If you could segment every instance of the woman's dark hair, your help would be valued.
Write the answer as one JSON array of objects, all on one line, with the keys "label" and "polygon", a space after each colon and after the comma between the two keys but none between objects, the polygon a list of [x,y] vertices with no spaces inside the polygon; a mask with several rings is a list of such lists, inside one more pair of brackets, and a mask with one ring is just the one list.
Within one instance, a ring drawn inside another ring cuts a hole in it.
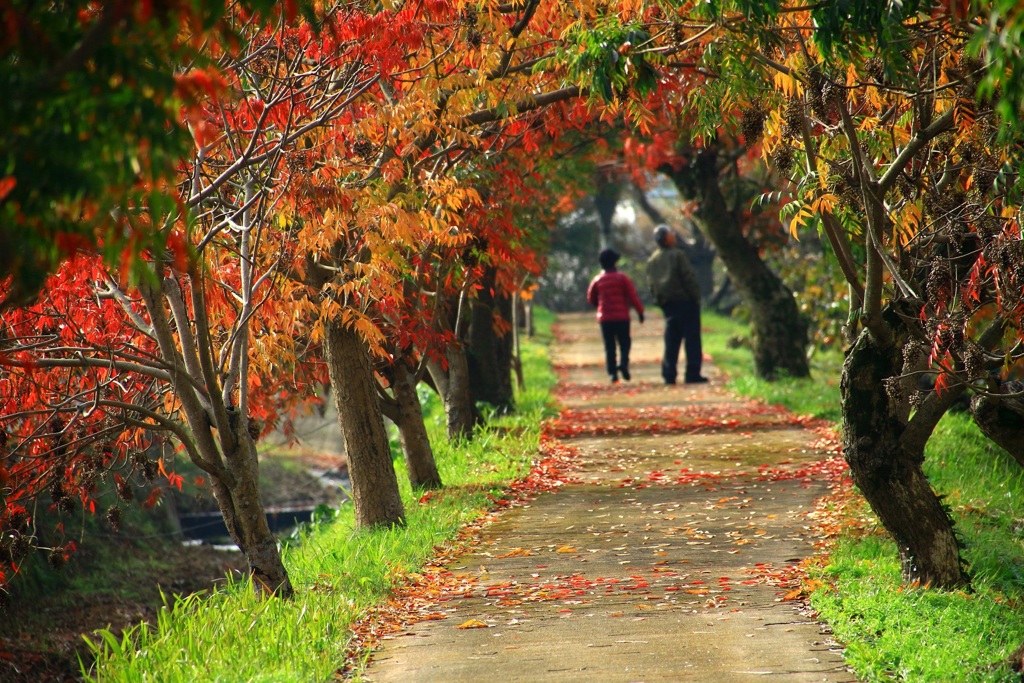
[{"label": "woman's dark hair", "polygon": [[620,257],[618,253],[611,249],[605,249],[600,252],[599,257],[599,262],[602,268],[606,270],[614,267]]}]

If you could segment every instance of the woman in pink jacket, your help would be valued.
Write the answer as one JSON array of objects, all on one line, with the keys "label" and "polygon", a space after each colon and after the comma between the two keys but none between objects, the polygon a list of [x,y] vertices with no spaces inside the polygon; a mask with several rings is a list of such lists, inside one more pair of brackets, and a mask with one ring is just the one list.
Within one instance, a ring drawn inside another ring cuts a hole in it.
[{"label": "woman in pink jacket", "polygon": [[[629,371],[629,353],[631,345],[630,328],[630,305],[637,310],[639,323],[644,323],[644,309],[633,282],[627,275],[616,270],[616,264],[620,255],[612,249],[605,249],[598,255],[603,272],[594,278],[588,288],[587,299],[590,304],[597,307],[597,316],[601,329],[606,355],[606,367],[612,383],[618,382],[619,372],[626,381],[631,379]],[[621,363],[616,363],[616,342],[618,346]]]}]

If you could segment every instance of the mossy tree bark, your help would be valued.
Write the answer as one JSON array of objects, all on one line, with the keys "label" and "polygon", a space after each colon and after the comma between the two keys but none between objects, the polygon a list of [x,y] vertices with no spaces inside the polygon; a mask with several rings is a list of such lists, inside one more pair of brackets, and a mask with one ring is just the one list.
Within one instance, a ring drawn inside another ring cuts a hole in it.
[{"label": "mossy tree bark", "polygon": [[939,498],[932,489],[922,469],[925,445],[938,420],[962,390],[951,389],[941,394],[933,393],[918,409],[912,421],[903,418],[908,412],[898,405],[903,399],[892,388],[904,374],[903,344],[906,334],[879,337],[863,329],[848,354],[843,369],[841,383],[843,423],[843,451],[854,481],[881,522],[897,544],[904,583],[944,588],[960,587],[969,583],[961,562],[952,521]]}]

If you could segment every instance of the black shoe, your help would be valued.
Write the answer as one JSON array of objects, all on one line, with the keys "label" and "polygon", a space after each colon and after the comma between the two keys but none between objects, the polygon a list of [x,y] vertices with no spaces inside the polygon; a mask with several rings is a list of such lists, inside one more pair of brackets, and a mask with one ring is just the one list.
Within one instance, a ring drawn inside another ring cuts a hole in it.
[{"label": "black shoe", "polygon": [[666,379],[665,382],[666,385],[674,385],[676,384],[676,380],[674,379]]},{"label": "black shoe", "polygon": [[698,376],[694,378],[687,378],[684,383],[691,384],[695,384],[706,383],[709,381],[706,377]]},{"label": "black shoe", "polygon": [[622,365],[619,369],[622,377],[625,381],[631,381],[631,376],[629,372],[628,367]]},{"label": "black shoe", "polygon": [[612,383],[616,383],[620,380],[618,380],[618,376],[615,374],[611,374],[610,377],[610,382]]}]

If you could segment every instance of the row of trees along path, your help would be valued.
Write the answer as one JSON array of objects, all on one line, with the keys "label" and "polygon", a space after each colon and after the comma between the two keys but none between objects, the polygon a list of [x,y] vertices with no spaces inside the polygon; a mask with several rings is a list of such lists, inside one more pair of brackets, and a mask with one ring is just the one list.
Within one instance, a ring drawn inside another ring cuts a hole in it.
[{"label": "row of trees along path", "polygon": [[571,452],[570,471],[557,490],[513,503],[485,520],[466,540],[467,551],[425,569],[365,632],[377,635],[379,645],[364,675],[370,681],[588,680],[593,681],[762,681],[773,676],[789,681],[851,681],[839,648],[801,602],[797,566],[814,551],[817,501],[829,492],[829,478],[842,467],[824,431],[780,409],[729,395],[716,368],[708,368],[711,384],[664,386],[659,377],[661,319],[634,328],[633,382],[609,385],[603,369],[600,335],[591,314],[560,316],[553,353],[561,379],[557,390],[562,413],[548,428],[542,452]]}]

